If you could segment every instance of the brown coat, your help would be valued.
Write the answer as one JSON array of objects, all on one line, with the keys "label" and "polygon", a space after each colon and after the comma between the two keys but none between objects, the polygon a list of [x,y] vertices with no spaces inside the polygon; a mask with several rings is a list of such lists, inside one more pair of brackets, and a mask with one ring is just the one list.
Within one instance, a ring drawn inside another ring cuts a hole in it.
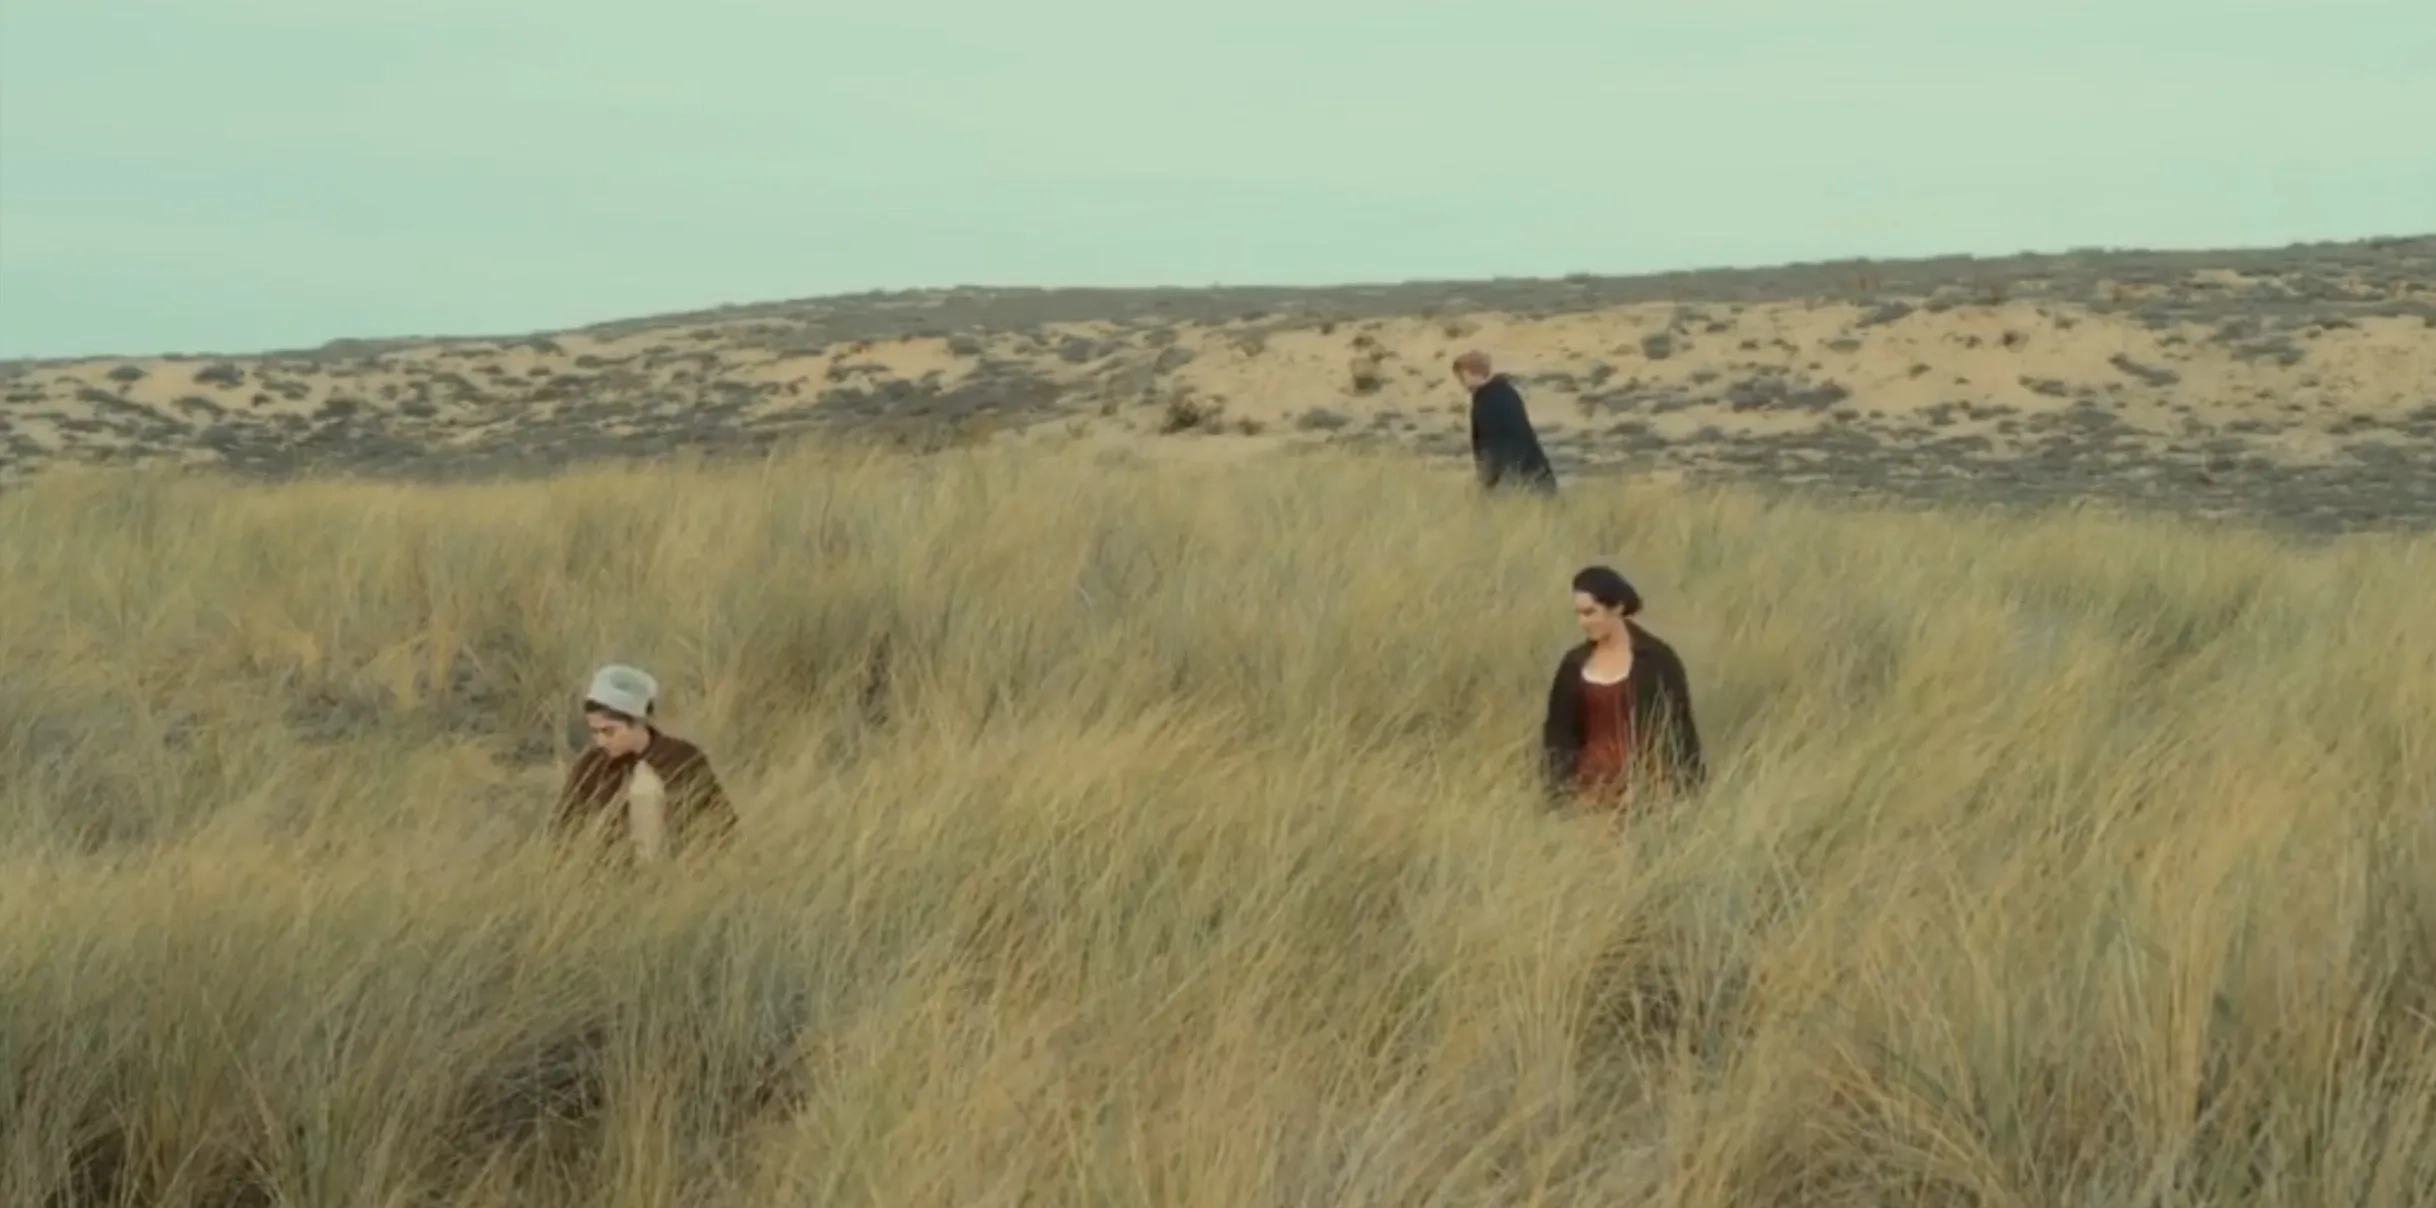
[{"label": "brown coat", "polygon": [[[1635,761],[1649,760],[1676,791],[1689,792],[1702,786],[1709,776],[1699,732],[1694,719],[1686,669],[1675,649],[1635,623],[1627,622],[1629,640],[1634,656],[1633,669],[1626,683],[1629,700],[1630,740]],[[1582,670],[1595,647],[1586,641],[1565,652],[1549,687],[1543,726],[1542,749],[1546,784],[1552,799],[1561,801],[1575,794],[1589,735],[1583,709]]]},{"label": "brown coat", "polygon": [[736,832],[736,814],[702,750],[692,744],[654,729],[648,746],[638,755],[612,756],[596,747],[586,750],[571,767],[551,819],[552,834],[571,839],[595,827],[607,848],[630,859],[634,854],[635,838],[624,805],[625,791],[639,764],[649,767],[665,785],[665,826],[670,854],[722,845]]}]

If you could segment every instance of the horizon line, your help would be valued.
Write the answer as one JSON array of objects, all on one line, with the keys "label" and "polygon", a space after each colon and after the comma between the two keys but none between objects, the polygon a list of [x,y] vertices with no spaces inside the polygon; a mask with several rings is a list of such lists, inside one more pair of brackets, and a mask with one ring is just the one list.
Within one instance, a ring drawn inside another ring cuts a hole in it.
[{"label": "horizon line", "polygon": [[2058,250],[2027,249],[1993,254],[1963,252],[1885,257],[1862,255],[1755,263],[1690,265],[1625,272],[1579,271],[1556,275],[1380,278],[1299,284],[1273,281],[1110,284],[1035,284],[968,282],[867,288],[691,306],[506,332],[333,336],[314,346],[208,351],[101,352],[0,357],[0,371],[115,360],[184,361],[321,357],[381,351],[399,347],[522,342],[552,337],[736,319],[825,303],[877,302],[921,296],[966,294],[1181,295],[1233,292],[1273,296],[1303,296],[1371,290],[1523,284],[1655,282],[1673,278],[1748,278],[1788,272],[1878,266],[1899,268],[1968,263],[2011,269],[2083,258],[2163,257],[2189,259],[2282,253],[2316,249],[2376,249],[2436,242],[2436,229],[2420,232],[2247,244],[2143,245],[2081,245]]}]

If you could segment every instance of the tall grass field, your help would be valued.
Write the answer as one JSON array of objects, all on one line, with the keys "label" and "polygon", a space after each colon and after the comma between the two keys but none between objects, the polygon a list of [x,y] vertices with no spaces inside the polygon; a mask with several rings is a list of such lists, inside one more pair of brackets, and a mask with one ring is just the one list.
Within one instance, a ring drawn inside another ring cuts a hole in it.
[{"label": "tall grass field", "polygon": [[[2089,513],[2035,518],[1834,509],[1716,490],[1576,479],[1559,502],[1483,499],[1461,475],[1404,460],[1304,457],[1235,465],[1088,465],[1053,453],[974,449],[923,458],[792,453],[763,464],[600,468],[545,482],[429,488],[329,481],[258,487],[147,472],[55,473],[0,498],[0,1204],[30,1208],[640,1208],[644,1206],[1410,1208],[1504,1205],[1715,1208],[2338,1208],[2436,1205],[2436,539],[2384,537],[2322,546]],[[1621,568],[1651,602],[1643,621],[1684,655],[1714,776],[1700,794],[1615,825],[1547,810],[1530,768],[1549,677],[1574,631],[1569,576],[1594,561]],[[542,836],[585,676],[606,661],[637,662],[664,681],[667,729],[705,747],[738,804],[742,842],[704,861],[609,874],[572,868]]]}]

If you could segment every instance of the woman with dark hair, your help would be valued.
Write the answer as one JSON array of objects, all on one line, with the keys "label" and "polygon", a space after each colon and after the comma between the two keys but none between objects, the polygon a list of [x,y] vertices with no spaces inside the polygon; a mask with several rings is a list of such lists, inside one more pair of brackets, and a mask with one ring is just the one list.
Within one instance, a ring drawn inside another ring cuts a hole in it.
[{"label": "woman with dark hair", "polygon": [[1624,809],[1641,796],[1640,777],[1654,775],[1675,791],[1690,792],[1706,780],[1706,767],[1694,718],[1685,667],[1674,649],[1630,619],[1642,610],[1641,596],[1615,569],[1592,565],[1573,578],[1574,611],[1586,640],[1563,655],[1548,693],[1542,743],[1548,790],[1558,802],[1570,798],[1610,809]]},{"label": "woman with dark hair", "polygon": [[723,844],[735,831],[736,815],[702,750],[660,730],[651,722],[659,686],[654,678],[633,666],[609,665],[595,673],[582,707],[593,745],[571,766],[551,822],[552,832],[568,839],[587,834],[603,847],[633,863],[657,863],[687,850]]}]

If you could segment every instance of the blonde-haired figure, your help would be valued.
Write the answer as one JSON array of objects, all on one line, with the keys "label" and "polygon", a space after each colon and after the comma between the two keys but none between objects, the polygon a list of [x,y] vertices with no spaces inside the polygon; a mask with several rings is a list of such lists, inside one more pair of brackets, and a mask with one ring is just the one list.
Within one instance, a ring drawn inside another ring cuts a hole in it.
[{"label": "blonde-haired figure", "polygon": [[1473,349],[1453,359],[1454,375],[1470,396],[1470,442],[1479,482],[1492,491],[1514,486],[1551,497],[1556,491],[1555,473],[1539,441],[1521,395],[1508,375],[1496,372],[1487,353]]},{"label": "blonde-haired figure", "polygon": [[736,815],[704,753],[693,744],[659,730],[651,721],[659,693],[658,681],[638,668],[614,664],[598,669],[584,697],[583,713],[592,744],[570,769],[551,820],[551,831],[563,838],[588,840],[619,863],[650,864],[726,842],[736,830]]}]

